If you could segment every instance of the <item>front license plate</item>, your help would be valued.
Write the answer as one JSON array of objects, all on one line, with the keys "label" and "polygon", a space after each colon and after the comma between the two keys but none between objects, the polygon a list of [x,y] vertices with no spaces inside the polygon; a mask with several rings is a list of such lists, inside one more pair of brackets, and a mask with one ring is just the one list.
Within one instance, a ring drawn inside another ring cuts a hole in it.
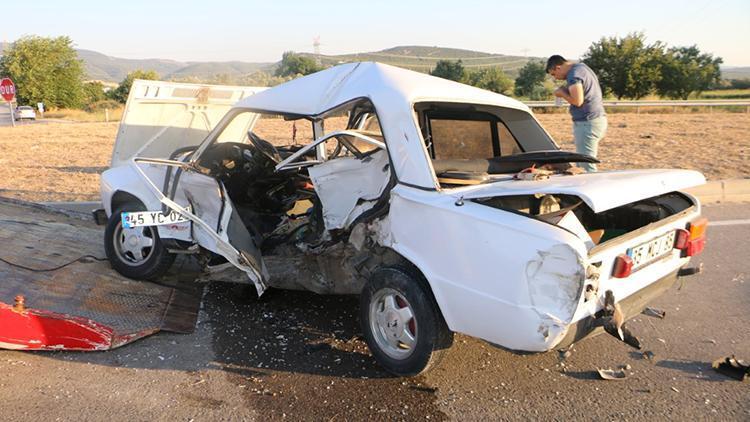
[{"label": "front license plate", "polygon": [[130,228],[142,226],[151,226],[173,224],[186,222],[190,220],[173,211],[168,214],[165,214],[160,211],[146,211],[144,212],[123,212],[121,215],[122,226],[125,228]]},{"label": "front license plate", "polygon": [[633,263],[632,269],[634,270],[647,264],[671,252],[674,248],[675,236],[675,230],[627,250],[627,255],[632,259]]}]

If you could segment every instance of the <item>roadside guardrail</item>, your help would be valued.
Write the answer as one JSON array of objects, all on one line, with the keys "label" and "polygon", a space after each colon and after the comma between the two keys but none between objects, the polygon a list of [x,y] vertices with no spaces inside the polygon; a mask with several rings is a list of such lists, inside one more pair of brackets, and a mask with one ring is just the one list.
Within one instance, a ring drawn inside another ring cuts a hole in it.
[{"label": "roadside guardrail", "polygon": [[[672,107],[676,109],[678,107],[708,107],[710,112],[715,107],[737,106],[746,108],[746,113],[750,113],[750,100],[673,100],[643,101],[632,101],[604,101],[603,104],[606,107],[636,107],[636,112],[640,112],[640,107]],[[524,103],[531,108],[548,107],[560,107],[565,106],[568,104],[556,105],[555,101],[525,101]]]}]

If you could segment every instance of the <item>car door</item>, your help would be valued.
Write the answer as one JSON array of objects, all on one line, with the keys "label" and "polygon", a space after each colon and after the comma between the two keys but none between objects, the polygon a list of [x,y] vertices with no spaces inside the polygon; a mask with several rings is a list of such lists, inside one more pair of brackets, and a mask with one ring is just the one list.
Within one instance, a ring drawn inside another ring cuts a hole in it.
[{"label": "car door", "polygon": [[[227,194],[226,189],[220,181],[199,171],[189,163],[177,161],[142,158],[135,158],[134,163],[141,176],[161,202],[170,210],[178,213],[191,221],[191,236],[200,246],[224,257],[229,262],[246,273],[255,286],[259,295],[265,291],[268,275],[260,251],[257,240],[247,229]],[[153,165],[172,167],[174,171],[167,171],[169,179],[160,190],[147,176],[140,166]]]}]

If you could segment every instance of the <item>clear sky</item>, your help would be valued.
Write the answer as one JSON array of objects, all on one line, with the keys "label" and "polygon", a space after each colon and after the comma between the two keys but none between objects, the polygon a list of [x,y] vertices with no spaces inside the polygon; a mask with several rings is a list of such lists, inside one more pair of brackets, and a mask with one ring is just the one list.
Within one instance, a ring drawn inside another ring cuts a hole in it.
[{"label": "clear sky", "polygon": [[186,61],[277,61],[285,50],[312,51],[313,37],[320,36],[322,54],[338,54],[379,50],[400,45],[421,45],[461,48],[491,53],[545,57],[556,53],[574,59],[582,56],[590,44],[604,36],[622,36],[634,31],[643,31],[649,42],[660,40],[671,46],[697,45],[703,51],[722,57],[725,65],[750,66],[750,0],[550,1],[546,0],[506,1],[444,0],[318,1],[277,0],[255,1],[188,0],[180,1],[137,0],[117,1],[86,1],[14,0],[1,5],[0,40],[10,42],[24,35],[70,36],[78,48],[94,50],[112,56],[127,58],[159,58]]}]

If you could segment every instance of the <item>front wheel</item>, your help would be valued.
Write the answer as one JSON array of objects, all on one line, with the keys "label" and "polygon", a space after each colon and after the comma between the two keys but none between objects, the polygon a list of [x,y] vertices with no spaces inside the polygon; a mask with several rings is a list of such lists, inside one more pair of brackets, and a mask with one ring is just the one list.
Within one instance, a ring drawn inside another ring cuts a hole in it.
[{"label": "front wheel", "polygon": [[376,271],[369,282],[365,285],[360,297],[360,316],[363,333],[370,350],[377,362],[389,372],[398,376],[413,376],[427,371],[442,359],[453,341],[453,334],[447,326],[425,280],[419,275],[405,268],[399,267],[388,267]]},{"label": "front wheel", "polygon": [[121,212],[146,211],[141,204],[130,204],[117,209],[110,217],[105,231],[104,240],[105,251],[113,269],[126,277],[141,280],[152,280],[164,275],[175,259],[175,255],[169,252],[164,246],[159,236],[157,226],[147,226],[128,228],[122,227]]}]

